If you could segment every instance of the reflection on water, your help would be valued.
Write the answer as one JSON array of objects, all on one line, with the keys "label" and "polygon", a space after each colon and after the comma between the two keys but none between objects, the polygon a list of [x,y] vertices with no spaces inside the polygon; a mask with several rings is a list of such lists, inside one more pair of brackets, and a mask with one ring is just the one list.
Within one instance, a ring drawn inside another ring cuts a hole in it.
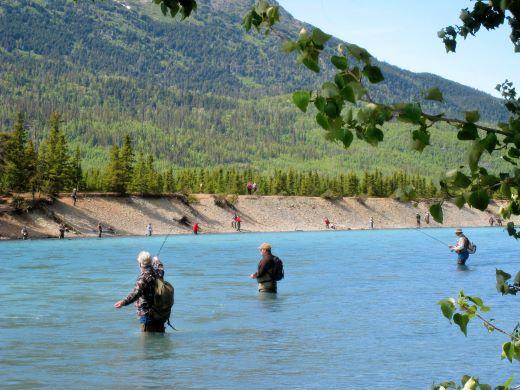
[{"label": "reflection on water", "polygon": [[[495,229],[475,229],[468,234],[479,246],[479,253],[470,257],[470,265],[454,267],[453,256],[443,247],[412,230],[274,234],[216,235],[170,237],[162,253],[167,279],[175,285],[175,302],[172,320],[179,332],[168,329],[167,334],[141,334],[133,306],[117,310],[111,306],[130,291],[137,276],[135,257],[140,250],[157,251],[165,237],[17,242],[0,242],[0,273],[5,276],[0,285],[0,373],[3,385],[21,388],[143,388],[292,388],[405,389],[428,388],[432,382],[459,378],[465,373],[476,373],[483,382],[503,383],[513,372],[512,366],[503,364],[497,351],[504,340],[498,335],[488,335],[478,326],[470,325],[467,339],[441,315],[437,302],[463,290],[469,294],[481,296],[492,308],[492,318],[500,318],[501,324],[516,324],[516,317],[510,302],[496,293],[494,277],[495,267],[513,273],[520,268],[516,243]],[[265,241],[272,242],[275,254],[284,260],[287,278],[279,282],[279,294],[259,293],[255,282],[247,277],[258,265],[257,245]],[[452,240],[453,230],[431,229],[429,233],[443,241]],[[502,247],[498,258],[495,250],[498,244]]]}]

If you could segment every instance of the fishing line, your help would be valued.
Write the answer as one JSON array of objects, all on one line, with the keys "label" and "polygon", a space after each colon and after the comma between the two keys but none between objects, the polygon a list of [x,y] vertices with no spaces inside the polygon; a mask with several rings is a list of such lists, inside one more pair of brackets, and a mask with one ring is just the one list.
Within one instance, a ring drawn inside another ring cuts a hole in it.
[{"label": "fishing line", "polygon": [[[444,246],[448,246],[450,245],[429,234],[425,232],[421,229],[417,227],[413,229],[414,230],[421,233],[426,236],[440,243]],[[398,224],[393,220],[384,215],[379,212],[374,210],[375,213],[383,218],[396,225],[397,226]]]},{"label": "fishing line", "polygon": [[168,233],[164,239],[161,246],[156,255],[158,257],[162,250],[167,240],[171,234],[173,230],[173,224]]}]

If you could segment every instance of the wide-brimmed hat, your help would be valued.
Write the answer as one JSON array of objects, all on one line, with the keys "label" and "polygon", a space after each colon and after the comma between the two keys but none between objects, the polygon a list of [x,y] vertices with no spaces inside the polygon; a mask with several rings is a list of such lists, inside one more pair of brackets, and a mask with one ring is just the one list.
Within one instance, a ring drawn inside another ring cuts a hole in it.
[{"label": "wide-brimmed hat", "polygon": [[459,228],[455,230],[455,234],[460,234],[458,233],[462,234],[463,233],[462,229]]},{"label": "wide-brimmed hat", "polygon": [[258,248],[260,250],[271,250],[272,248],[272,247],[269,243],[265,242],[261,244]]}]

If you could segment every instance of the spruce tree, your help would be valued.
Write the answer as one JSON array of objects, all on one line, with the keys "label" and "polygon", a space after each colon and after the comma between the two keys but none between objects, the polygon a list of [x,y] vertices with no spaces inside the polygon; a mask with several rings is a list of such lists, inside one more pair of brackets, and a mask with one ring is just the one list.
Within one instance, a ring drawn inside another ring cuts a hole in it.
[{"label": "spruce tree", "polygon": [[42,191],[52,196],[56,196],[62,191],[70,187],[71,181],[70,159],[66,140],[60,128],[62,121],[60,114],[56,113],[52,113],[49,121],[50,129],[48,137],[42,143],[38,155],[38,178]]},{"label": "spruce tree", "polygon": [[28,166],[30,162],[26,160],[25,152],[27,140],[27,133],[25,129],[24,118],[22,114],[18,112],[13,132],[10,136],[7,143],[4,165],[5,185],[9,191],[20,192],[28,190],[28,183],[30,179],[29,175]]}]

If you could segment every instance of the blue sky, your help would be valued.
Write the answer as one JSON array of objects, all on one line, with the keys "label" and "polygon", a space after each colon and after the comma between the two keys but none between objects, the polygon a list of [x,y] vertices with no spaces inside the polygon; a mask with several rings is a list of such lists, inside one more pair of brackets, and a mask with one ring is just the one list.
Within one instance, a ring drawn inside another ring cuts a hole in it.
[{"label": "blue sky", "polygon": [[343,40],[362,46],[378,59],[415,72],[430,72],[495,95],[494,86],[508,78],[520,89],[520,53],[515,54],[513,46],[508,37],[510,32],[506,26],[494,31],[481,30],[476,37],[470,37],[466,40],[459,40],[456,53],[447,54],[442,42],[437,36],[437,31],[446,26],[460,23],[458,16],[462,8],[473,7],[474,1],[464,0],[373,0],[369,1],[353,0],[278,0],[281,6],[298,19],[314,25]]}]

